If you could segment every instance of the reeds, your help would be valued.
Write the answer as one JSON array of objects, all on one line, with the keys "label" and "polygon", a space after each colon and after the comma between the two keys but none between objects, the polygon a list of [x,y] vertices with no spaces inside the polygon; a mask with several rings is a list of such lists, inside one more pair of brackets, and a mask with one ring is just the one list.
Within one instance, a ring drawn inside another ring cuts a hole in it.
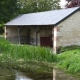
[{"label": "reeds", "polygon": [[52,50],[49,48],[37,46],[27,45],[11,44],[10,43],[10,42],[2,38],[0,38],[0,52],[2,55],[1,59],[3,59],[9,61],[21,61],[34,60],[41,61],[54,62],[56,59],[54,55],[52,54]]}]

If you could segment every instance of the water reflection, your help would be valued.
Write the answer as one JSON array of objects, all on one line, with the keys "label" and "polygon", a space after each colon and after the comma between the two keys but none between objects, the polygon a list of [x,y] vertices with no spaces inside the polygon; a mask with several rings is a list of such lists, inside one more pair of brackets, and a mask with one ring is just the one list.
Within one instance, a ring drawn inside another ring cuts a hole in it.
[{"label": "water reflection", "polygon": [[16,72],[16,79],[14,80],[33,80],[29,78],[25,76],[24,75],[24,74],[20,72]]},{"label": "water reflection", "polygon": [[79,78],[76,78],[68,74],[66,74],[63,72],[59,70],[55,69],[53,69],[53,80],[80,80]]},{"label": "water reflection", "polygon": [[53,69],[53,80],[56,80],[56,69]]},{"label": "water reflection", "polygon": [[20,72],[15,71],[15,70],[3,68],[0,68],[0,80],[33,80],[29,78],[22,73]]},{"label": "water reflection", "polygon": [[[29,73],[26,73],[26,75],[29,75],[29,77],[28,76],[25,76],[25,74],[22,73],[11,69],[0,68],[0,80],[52,80],[52,77],[53,77],[53,80],[80,80],[80,79],[72,77],[71,75],[68,75],[68,74],[64,74],[64,72],[61,71],[56,69],[53,69],[53,76],[52,73],[49,74],[45,74],[43,75],[43,74],[37,75],[37,74],[31,74],[30,76]],[[32,77],[32,79],[30,78],[29,77]]]}]

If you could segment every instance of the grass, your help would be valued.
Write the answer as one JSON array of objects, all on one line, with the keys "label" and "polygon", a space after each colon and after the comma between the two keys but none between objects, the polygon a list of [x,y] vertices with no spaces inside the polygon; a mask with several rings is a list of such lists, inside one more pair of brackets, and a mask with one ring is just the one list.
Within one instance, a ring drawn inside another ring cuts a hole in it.
[{"label": "grass", "polygon": [[57,66],[58,68],[66,70],[68,72],[75,74],[80,75],[80,49],[78,49],[80,48],[76,49],[64,52],[58,55],[58,62]]},{"label": "grass", "polygon": [[24,46],[16,44],[14,45],[10,44],[7,40],[6,42],[3,38],[1,39],[0,37],[0,52],[2,56],[2,60],[3,58],[5,60],[6,57],[6,60],[13,60],[13,61],[22,60],[26,61],[27,60],[34,60],[41,61],[54,62],[55,60],[55,58],[53,54],[52,53],[51,49],[49,48],[42,47],[38,46],[37,47],[35,46],[24,45]]},{"label": "grass", "polygon": [[47,73],[52,72],[53,66],[52,67],[53,63],[54,61],[55,63],[56,57],[55,59],[56,55],[53,55],[51,50],[52,49],[48,48],[37,46],[24,45],[12,44],[8,41],[3,38],[0,38],[0,66],[5,67],[7,67],[17,69],[23,71],[28,71],[33,72],[40,73],[44,72],[42,73]]},{"label": "grass", "polygon": [[0,38],[0,66],[4,66],[5,65],[6,67],[10,67],[24,71],[28,71],[35,72],[35,71],[40,73],[43,72],[51,72],[53,68],[53,66],[56,62],[56,65],[54,65],[58,68],[63,69],[68,72],[71,73],[75,74],[80,76],[80,46],[72,46],[62,47],[60,50],[61,54],[53,55],[51,50],[52,49],[38,46],[20,45],[16,44],[10,44],[10,42],[5,40],[4,38]]}]

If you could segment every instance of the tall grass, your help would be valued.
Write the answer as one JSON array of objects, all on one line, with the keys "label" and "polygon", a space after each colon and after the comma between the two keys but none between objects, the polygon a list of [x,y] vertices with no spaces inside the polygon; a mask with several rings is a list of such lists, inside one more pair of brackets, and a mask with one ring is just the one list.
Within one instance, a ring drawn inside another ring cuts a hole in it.
[{"label": "tall grass", "polygon": [[63,69],[64,69],[69,72],[71,73],[75,73],[79,75],[80,75],[80,49],[79,45],[77,48],[68,47],[70,48],[67,47],[66,49],[68,50],[65,51],[65,49],[63,50],[66,52],[61,53],[62,54],[54,55],[52,54],[52,50],[49,48],[42,47],[38,46],[24,45],[12,44],[8,41],[3,38],[0,38],[0,61],[7,62],[9,63],[10,62],[9,66],[11,63],[12,62],[18,62],[23,61],[21,62],[32,61],[42,61],[49,62],[53,62],[57,61],[57,67]]},{"label": "tall grass", "polygon": [[0,53],[2,54],[2,58],[1,56],[0,59],[4,61],[4,60],[11,61],[21,61],[34,60],[41,61],[54,62],[56,59],[54,55],[53,55],[51,50],[52,49],[38,46],[25,45],[11,44],[9,43],[11,42],[4,40],[6,39],[0,38]]},{"label": "tall grass", "polygon": [[75,73],[80,75],[80,49],[78,47],[78,49],[67,51],[63,53],[58,55],[58,65],[57,66],[62,69],[64,69],[71,73]]}]

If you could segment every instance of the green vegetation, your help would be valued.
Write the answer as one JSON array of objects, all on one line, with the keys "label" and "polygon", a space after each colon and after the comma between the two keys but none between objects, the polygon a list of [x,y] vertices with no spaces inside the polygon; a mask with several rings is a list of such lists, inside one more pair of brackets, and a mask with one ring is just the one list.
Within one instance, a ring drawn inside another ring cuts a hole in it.
[{"label": "green vegetation", "polygon": [[33,60],[42,61],[51,62],[55,61],[55,57],[52,53],[51,55],[52,52],[50,48],[48,48],[42,47],[42,48],[39,46],[35,47],[37,46],[22,45],[16,44],[11,44],[7,41],[5,41],[5,40],[1,38],[0,41],[0,52],[2,56],[0,59],[2,59],[3,61],[3,59],[8,61],[9,60],[14,61],[21,60],[25,61],[29,60]]},{"label": "green vegetation", "polygon": [[37,46],[22,45],[16,44],[9,44],[11,43],[3,38],[0,38],[0,67],[12,68],[15,69],[26,72],[32,72],[30,73],[35,72],[38,74],[43,74],[41,73],[46,74],[46,73],[49,74],[51,76],[50,74],[52,74],[53,66],[55,64],[51,63],[54,62],[56,60],[54,55],[52,53],[51,49],[49,48],[42,47],[42,48],[39,46],[35,47]]},{"label": "green vegetation", "polygon": [[52,54],[52,50],[49,48],[42,47],[38,46],[37,47],[35,46],[24,45],[14,44],[10,44],[10,42],[5,40],[4,38],[0,38],[0,66],[4,67],[4,64],[6,68],[7,67],[17,69],[25,72],[26,71],[35,72],[36,70],[36,73],[47,73],[47,72],[52,74],[52,71],[53,67],[57,67],[58,68],[63,69],[68,72],[74,74],[79,75],[80,77],[80,46],[70,46],[59,49],[61,50],[59,51],[63,53],[55,55]]},{"label": "green vegetation", "polygon": [[21,5],[19,6],[20,10],[20,13],[26,13],[39,12],[51,10],[58,9],[60,9],[59,1],[61,0],[54,0],[56,1],[52,0],[19,0],[18,5]]},{"label": "green vegetation", "polygon": [[64,69],[65,70],[71,73],[75,74],[76,73],[78,75],[80,75],[80,47],[77,47],[77,49],[72,50],[64,52],[63,53],[58,55],[58,65],[57,63],[58,68]]},{"label": "green vegetation", "polygon": [[32,72],[30,73],[35,72],[39,74],[42,73],[40,74],[44,73],[42,74],[47,73],[51,73],[52,75],[53,63],[51,62],[55,62],[56,58],[55,58],[56,56],[50,53],[52,53],[52,52],[50,48],[48,48],[42,47],[42,48],[39,46],[35,47],[37,46],[22,45],[16,44],[10,44],[10,42],[5,40],[4,38],[0,38],[0,66],[5,67],[12,68],[23,71],[27,71],[25,72],[29,71]]}]

